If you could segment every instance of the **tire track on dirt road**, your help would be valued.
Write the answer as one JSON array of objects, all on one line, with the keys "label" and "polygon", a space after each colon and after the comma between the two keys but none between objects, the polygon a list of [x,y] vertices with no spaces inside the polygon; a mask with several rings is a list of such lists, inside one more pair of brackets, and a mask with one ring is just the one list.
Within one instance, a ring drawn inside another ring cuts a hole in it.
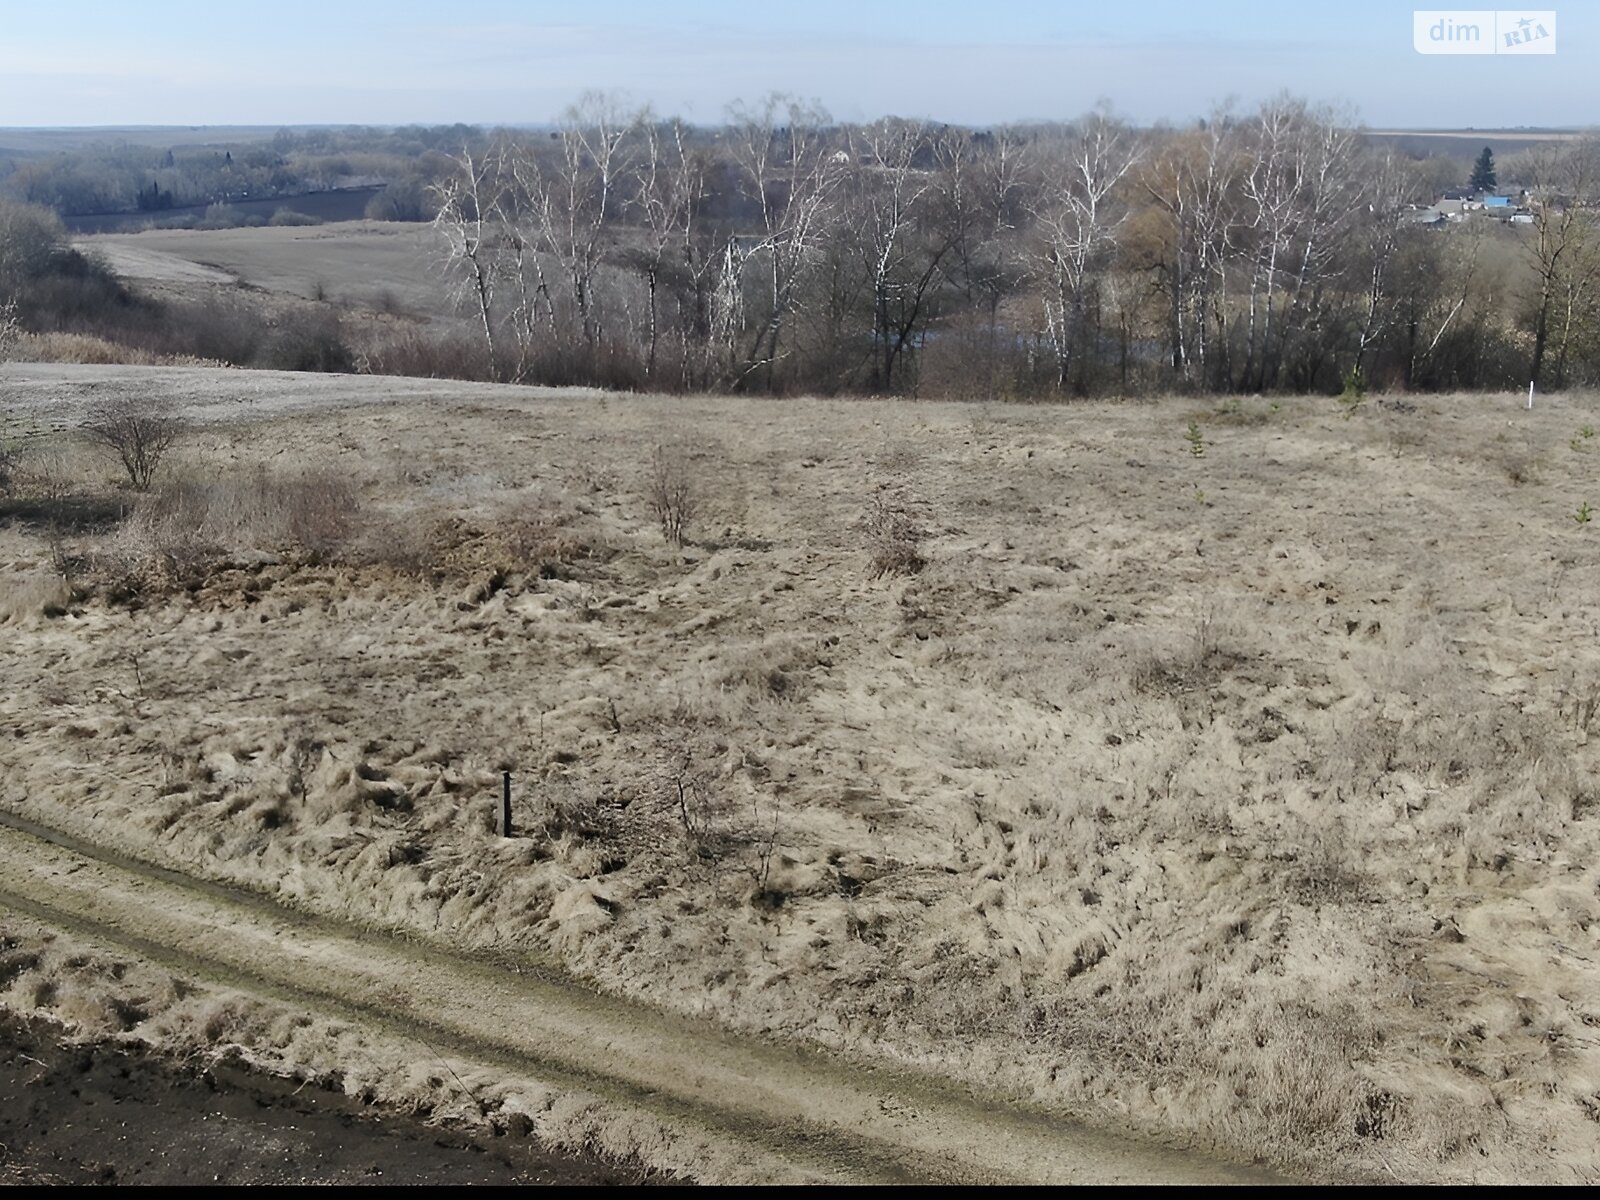
[{"label": "tire track on dirt road", "polygon": [[0,907],[135,954],[184,975],[422,1041],[492,1068],[509,1069],[759,1148],[793,1165],[795,1179],[860,1182],[1021,1183],[1268,1183],[1274,1174],[1111,1134],[971,1095],[927,1077],[833,1062],[816,1053],[780,1047],[593,993],[546,971],[516,972],[501,964],[283,908],[264,896],[156,867],[8,814],[0,814]]}]

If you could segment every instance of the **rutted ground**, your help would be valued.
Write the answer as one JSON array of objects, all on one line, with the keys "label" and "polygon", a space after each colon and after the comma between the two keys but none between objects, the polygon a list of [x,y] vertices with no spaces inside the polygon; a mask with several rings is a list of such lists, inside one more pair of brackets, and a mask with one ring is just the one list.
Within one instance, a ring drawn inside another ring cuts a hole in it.
[{"label": "rutted ground", "polygon": [[[0,830],[0,906],[134,949],[178,971],[282,1002],[308,1016],[329,1011],[392,1034],[413,1032],[426,1045],[484,1067],[506,1069],[642,1109],[677,1142],[702,1125],[720,1142],[741,1146],[736,1169],[726,1148],[700,1158],[711,1178],[861,1181],[1104,1182],[1249,1181],[1268,1177],[999,1110],[944,1095],[924,1082],[887,1073],[857,1074],[814,1057],[801,1057],[601,998],[559,981],[338,927],[334,922],[298,920],[214,888],[200,889],[9,830]],[[123,1008],[122,1024],[140,1024],[156,1014]]]},{"label": "rutted ground", "polygon": [[[995,1087],[1039,1106],[1319,1170],[1431,1179],[1592,1176],[1600,1082],[1592,721],[1598,680],[1595,534],[1573,515],[1600,487],[1585,398],[1557,399],[1528,415],[1502,399],[1439,400],[1342,419],[1330,401],[1200,414],[1205,453],[1190,454],[1187,403],[1039,409],[627,398],[369,380],[30,368],[9,394],[47,417],[110,389],[143,388],[203,399],[189,472],[334,469],[351,481],[391,553],[307,564],[245,546],[189,585],[127,601],[60,596],[35,533],[4,534],[13,582],[0,755],[7,806],[102,842],[334,914],[516,955],[543,956],[614,993],[861,1061],[902,1063]],[[654,532],[643,494],[653,445],[689,441],[705,503],[690,546],[674,552]],[[880,486],[918,502],[930,565],[910,578],[872,579],[858,526]],[[501,530],[533,507],[577,546],[553,572],[506,560]],[[526,837],[495,838],[492,813],[502,769],[513,769]],[[418,572],[408,530],[443,559]]]}]

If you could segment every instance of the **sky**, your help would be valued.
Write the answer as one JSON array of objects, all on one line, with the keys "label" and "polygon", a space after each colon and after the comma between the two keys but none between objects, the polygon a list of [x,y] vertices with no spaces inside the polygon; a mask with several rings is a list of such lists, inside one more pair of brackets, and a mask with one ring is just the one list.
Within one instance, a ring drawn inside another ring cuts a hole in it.
[{"label": "sky", "polygon": [[1575,126],[1600,122],[1600,0],[1558,3],[1558,53],[1538,56],[1423,56],[1412,47],[1412,5],[1380,0],[1206,2],[1202,0],[986,0],[920,0],[897,4],[820,0],[776,4],[739,0],[478,0],[454,7],[408,0],[269,0],[265,3],[150,0],[0,0],[0,126],[392,124],[536,124],[550,121],[588,88],[707,125],[723,119],[727,103],[782,92],[817,100],[839,120],[863,120],[893,114],[976,126],[1077,116],[1103,100],[1135,122],[1190,120],[1230,97],[1246,105],[1286,89],[1312,99],[1347,102],[1373,128]]}]

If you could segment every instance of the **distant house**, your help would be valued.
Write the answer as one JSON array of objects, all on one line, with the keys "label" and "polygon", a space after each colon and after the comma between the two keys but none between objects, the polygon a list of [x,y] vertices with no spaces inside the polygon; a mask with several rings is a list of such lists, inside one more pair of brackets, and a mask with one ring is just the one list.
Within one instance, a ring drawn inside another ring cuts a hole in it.
[{"label": "distant house", "polygon": [[1484,198],[1484,207],[1489,210],[1508,210],[1512,208],[1512,198],[1507,195],[1489,195]]},{"label": "distant house", "polygon": [[1429,227],[1440,225],[1446,222],[1446,216],[1435,207],[1430,207],[1411,210],[1403,214],[1402,219],[1404,223]]}]

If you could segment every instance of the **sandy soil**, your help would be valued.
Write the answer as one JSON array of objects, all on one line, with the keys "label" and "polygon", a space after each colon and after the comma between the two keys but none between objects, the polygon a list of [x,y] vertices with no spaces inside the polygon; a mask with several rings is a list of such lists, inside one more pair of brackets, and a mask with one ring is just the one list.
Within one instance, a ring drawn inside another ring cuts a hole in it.
[{"label": "sandy soil", "polygon": [[[131,391],[192,402],[203,423],[178,469],[220,496],[238,479],[334,471],[360,498],[352,542],[313,563],[240,517],[197,516],[208,556],[152,545],[134,521],[72,533],[51,547],[34,504],[0,539],[8,644],[0,697],[0,799],[13,812],[192,874],[255,889],[305,910],[562,971],[620,998],[863,1065],[928,1072],[1055,1113],[1334,1177],[1464,1180],[1596,1178],[1600,1088],[1600,859],[1591,734],[1600,688],[1597,546],[1581,506],[1600,496],[1591,397],[1421,399],[1344,418],[1334,401],[1015,407],[646,398],[233,372],[28,368],[3,377],[50,473],[108,493],[105,469],[55,435],[92,396]],[[648,508],[651,452],[663,444],[692,464],[701,503],[686,547],[664,544]],[[881,492],[925,530],[920,573],[875,578],[862,527]],[[502,769],[515,778],[520,837],[495,837],[494,814]],[[4,1000],[27,1008],[35,981],[18,980]]]}]

